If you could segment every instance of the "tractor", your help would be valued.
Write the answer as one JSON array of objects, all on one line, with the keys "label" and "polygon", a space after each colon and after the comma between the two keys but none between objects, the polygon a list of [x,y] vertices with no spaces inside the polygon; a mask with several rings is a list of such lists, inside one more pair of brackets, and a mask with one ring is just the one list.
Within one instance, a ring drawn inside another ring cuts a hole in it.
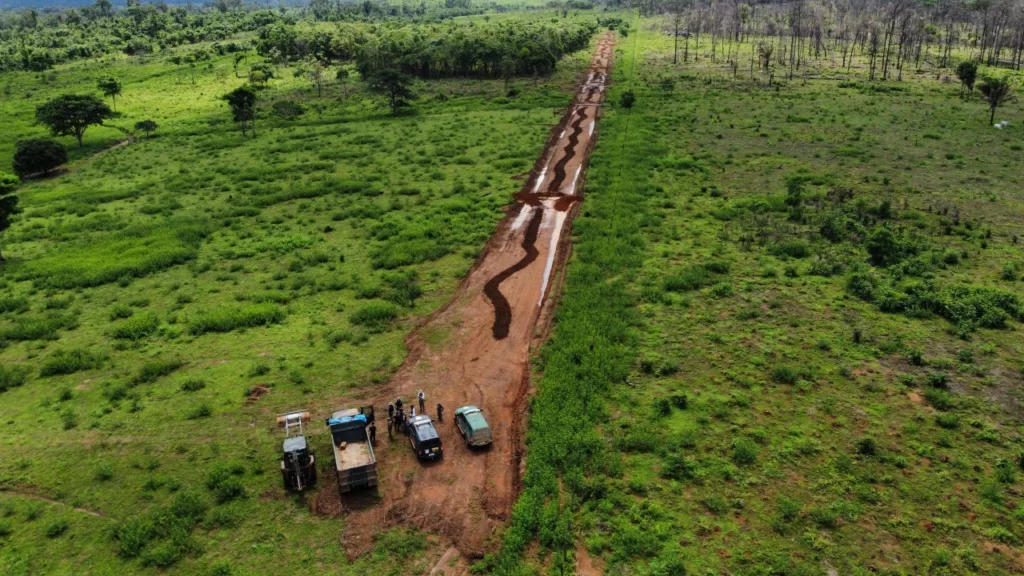
[{"label": "tractor", "polygon": [[285,439],[283,443],[283,455],[280,464],[284,488],[290,491],[301,492],[313,486],[316,481],[316,474],[315,459],[309,448],[304,434],[303,423],[308,421],[311,415],[306,410],[278,415],[277,420],[277,426],[285,430]]}]

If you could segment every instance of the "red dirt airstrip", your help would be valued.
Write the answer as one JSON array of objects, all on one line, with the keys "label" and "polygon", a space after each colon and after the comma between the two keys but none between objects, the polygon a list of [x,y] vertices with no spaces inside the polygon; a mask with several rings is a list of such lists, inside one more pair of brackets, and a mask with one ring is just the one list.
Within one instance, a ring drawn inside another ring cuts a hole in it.
[{"label": "red dirt airstrip", "polygon": [[[334,477],[325,474],[313,504],[314,511],[328,514],[345,513],[345,533],[341,539],[351,557],[370,549],[374,532],[398,524],[425,529],[436,534],[469,559],[484,552],[487,540],[509,517],[519,490],[524,446],[531,346],[541,339],[548,326],[563,265],[569,253],[571,225],[580,201],[588,156],[593,146],[614,47],[613,32],[601,38],[586,78],[578,85],[572,104],[551,134],[529,177],[484,250],[448,304],[426,320],[406,339],[409,353],[403,366],[372,401],[380,415],[387,403],[400,395],[408,406],[414,405],[417,391],[427,392],[427,412],[434,417],[438,400],[445,406],[445,422],[435,422],[445,447],[444,457],[436,463],[418,463],[403,436],[396,433],[393,442],[388,440],[383,418],[378,419],[377,444],[379,495],[356,492],[339,502]],[[482,408],[494,431],[494,444],[487,450],[470,450],[462,441],[450,418],[457,407],[469,404]],[[389,442],[399,443],[400,450],[389,450]]]}]

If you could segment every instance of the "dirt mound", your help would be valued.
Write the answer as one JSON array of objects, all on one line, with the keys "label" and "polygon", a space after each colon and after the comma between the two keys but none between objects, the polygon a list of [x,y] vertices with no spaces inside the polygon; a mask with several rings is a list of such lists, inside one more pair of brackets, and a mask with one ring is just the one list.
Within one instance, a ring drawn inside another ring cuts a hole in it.
[{"label": "dirt mound", "polygon": [[[584,173],[608,79],[606,72],[615,43],[612,32],[600,39],[593,64],[560,123],[553,128],[546,145],[517,198],[449,304],[427,319],[406,341],[410,353],[402,367],[373,403],[380,408],[399,396],[411,404],[418,390],[426,391],[428,412],[434,417],[437,402],[444,404],[446,420],[436,423],[446,453],[438,463],[419,463],[400,434],[389,440],[381,424],[377,438],[379,490],[358,492],[339,498],[332,473],[322,474],[320,490],[311,503],[312,512],[331,516],[346,512],[344,544],[351,558],[371,548],[375,532],[398,524],[430,530],[453,544],[465,559],[481,557],[489,537],[509,518],[519,488],[528,391],[531,343],[546,331],[550,313],[552,285],[559,280],[561,265],[568,256],[571,223],[580,201]],[[495,442],[486,450],[468,448],[450,419],[457,407],[469,404],[481,407],[492,428]],[[450,333],[443,346],[428,347],[419,334]],[[350,397],[324,400],[339,408],[353,403]]]},{"label": "dirt mound", "polygon": [[246,404],[252,404],[258,401],[270,392],[270,387],[264,384],[260,384],[252,388],[248,393],[246,397]]}]

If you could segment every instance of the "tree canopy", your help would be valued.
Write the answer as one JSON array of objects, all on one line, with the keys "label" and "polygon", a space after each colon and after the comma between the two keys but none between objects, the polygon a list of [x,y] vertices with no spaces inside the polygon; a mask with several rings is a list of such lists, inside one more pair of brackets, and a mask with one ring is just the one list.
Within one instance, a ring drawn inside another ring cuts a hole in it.
[{"label": "tree canopy", "polygon": [[377,72],[368,78],[369,88],[372,92],[383,95],[387,98],[392,114],[397,114],[401,109],[410,105],[410,100],[414,95],[411,89],[412,78],[406,74],[394,69],[384,69]]},{"label": "tree canopy", "polygon": [[53,136],[74,136],[82,147],[82,138],[85,131],[90,125],[102,125],[103,121],[115,116],[114,112],[102,101],[94,96],[88,95],[63,95],[41,105],[36,109],[36,118],[38,123],[45,125],[49,128]]},{"label": "tree canopy", "polygon": [[226,101],[231,109],[234,121],[239,124],[243,135],[246,134],[247,126],[251,125],[254,136],[255,134],[255,120],[256,104],[258,97],[257,93],[254,88],[248,85],[243,85],[222,96],[222,99]]},{"label": "tree canopy", "polygon": [[[10,226],[10,217],[18,212],[18,198],[14,193],[19,184],[19,180],[16,176],[0,171],[0,232],[2,232]],[[5,261],[0,251],[0,262]]]},{"label": "tree canopy", "polygon": [[112,106],[116,111],[116,97],[122,93],[122,84],[117,78],[113,77],[101,78],[97,83],[97,87],[102,91],[104,95],[112,99]]},{"label": "tree canopy", "polygon": [[30,139],[17,142],[12,166],[15,174],[23,178],[29,175],[39,173],[47,174],[52,170],[67,162],[68,156],[66,148],[59,142],[49,139]]}]

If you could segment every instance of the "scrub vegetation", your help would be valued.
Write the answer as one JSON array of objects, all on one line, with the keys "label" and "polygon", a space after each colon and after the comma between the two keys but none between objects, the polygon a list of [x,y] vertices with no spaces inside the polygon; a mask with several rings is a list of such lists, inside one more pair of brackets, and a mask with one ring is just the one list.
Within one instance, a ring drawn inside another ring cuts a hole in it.
[{"label": "scrub vegetation", "polygon": [[[48,138],[47,126],[35,124],[38,106],[63,94],[86,94],[116,106],[116,115],[88,128],[79,147],[74,129],[55,139],[64,156],[53,167],[40,151],[12,183],[18,202],[8,228],[0,232],[0,390],[4,427],[0,485],[0,570],[4,574],[94,573],[253,574],[320,567],[345,573],[430,571],[425,549],[437,546],[437,538],[405,529],[376,533],[377,548],[351,563],[336,540],[344,521],[311,515],[307,501],[284,494],[277,470],[281,442],[272,417],[316,398],[337,398],[386,381],[406,356],[403,339],[418,319],[447,301],[495,227],[547,137],[548,125],[587,65],[594,18],[552,11],[495,15],[504,30],[576,30],[578,36],[541,69],[482,79],[408,79],[410,109],[395,118],[350,57],[315,62],[324,76],[313,83],[311,61],[256,54],[260,26],[280,25],[306,30],[329,25],[306,10],[201,12],[173,5],[165,13],[146,5],[101,16],[99,3],[82,13],[83,22],[25,32],[30,66],[15,53],[14,28],[4,28],[0,44],[10,51],[0,81],[5,88],[0,158],[10,166],[20,140]],[[222,96],[246,84],[258,95],[244,137]],[[384,36],[372,30],[375,14],[332,14],[329,19],[352,21],[367,42]],[[322,433],[312,438],[326,487],[330,487],[330,446]],[[444,24],[447,34],[500,24],[472,17]],[[403,17],[405,30],[421,31],[432,15]],[[167,32],[141,31],[149,22]]]},{"label": "scrub vegetation", "polygon": [[[1007,574],[1016,572],[1024,519],[1014,501],[1022,471],[1022,293],[1020,128],[992,127],[986,102],[963,96],[958,85],[935,80],[941,55],[881,82],[882,66],[857,53],[843,68],[813,53],[813,38],[800,50],[801,66],[790,75],[741,68],[767,39],[755,21],[747,42],[725,33],[695,41],[695,25],[731,22],[683,7],[638,19],[617,50],[613,89],[602,124],[553,335],[539,353],[538,394],[532,405],[525,486],[500,552],[478,565],[505,574],[526,574],[540,565],[569,574],[581,559],[608,574]],[[690,31],[688,54],[675,53],[674,26]],[[978,75],[999,75],[1019,83],[1019,72],[981,64]],[[1019,103],[999,109],[1013,127],[1024,121]],[[949,60],[973,57],[954,46]]]}]

